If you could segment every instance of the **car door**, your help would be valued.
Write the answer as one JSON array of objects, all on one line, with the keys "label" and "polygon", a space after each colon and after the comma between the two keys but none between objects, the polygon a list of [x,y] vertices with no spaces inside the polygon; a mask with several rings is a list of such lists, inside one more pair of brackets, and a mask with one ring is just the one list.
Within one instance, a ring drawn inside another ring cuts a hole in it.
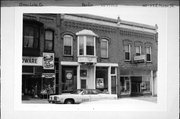
[{"label": "car door", "polygon": [[101,99],[101,95],[100,97],[99,92],[97,92],[97,91],[92,89],[92,90],[89,91],[89,93],[91,101],[96,101]]},{"label": "car door", "polygon": [[83,91],[80,96],[79,98],[80,98],[82,102],[86,102],[91,101],[91,99],[90,95],[89,95],[87,90],[83,90]]}]

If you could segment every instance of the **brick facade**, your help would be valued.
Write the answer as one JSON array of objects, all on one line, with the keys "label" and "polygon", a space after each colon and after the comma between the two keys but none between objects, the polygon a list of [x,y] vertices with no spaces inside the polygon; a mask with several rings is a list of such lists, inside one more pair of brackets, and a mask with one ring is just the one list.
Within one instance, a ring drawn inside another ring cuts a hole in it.
[{"label": "brick facade", "polygon": [[[57,71],[53,71],[57,73],[58,77],[56,75],[56,92],[54,92],[59,94],[63,92],[62,86],[63,70],[68,67],[73,68],[76,73],[78,73],[78,66],[82,64],[78,64],[78,37],[76,33],[85,29],[90,30],[99,36],[95,39],[96,49],[97,62],[93,66],[97,68],[103,63],[107,64],[106,68],[116,67],[117,72],[116,77],[116,93],[119,94],[122,85],[120,82],[124,80],[123,77],[129,77],[129,81],[134,80],[132,77],[141,76],[141,83],[143,82],[144,78],[150,80],[150,85],[151,89],[149,91],[150,94],[156,95],[156,87],[152,86],[156,79],[157,80],[155,75],[157,70],[157,62],[158,34],[155,27],[141,24],[135,24],[137,23],[122,21],[119,26],[116,20],[112,19],[95,16],[89,15],[54,14],[49,15],[45,14],[24,14],[23,19],[34,20],[39,22],[43,24],[43,28],[40,32],[40,56],[41,58],[44,51],[45,53],[44,46],[45,46],[44,39],[45,37],[44,32],[46,29],[50,29],[54,31],[54,47],[52,53],[54,53],[55,57],[58,67]],[[141,54],[146,56],[146,47],[151,47],[151,62],[135,63],[133,59],[136,53],[135,46],[141,46]],[[73,40],[73,50],[72,56],[66,56],[62,54],[64,49],[63,44],[63,39],[64,35],[68,35],[72,36]],[[101,58],[101,51],[100,44],[102,39],[106,39],[108,42],[108,58]],[[130,44],[131,54],[131,61],[125,61],[124,48],[125,44]],[[133,25],[141,29],[145,29],[153,31],[154,33],[141,30],[132,29]],[[77,65],[62,65],[62,62],[70,62],[77,63]],[[78,82],[79,74],[76,74],[76,82],[75,84],[79,85]],[[92,23],[85,20],[92,20],[98,23]],[[110,81],[109,77],[108,77],[112,73],[108,73],[107,80]],[[121,24],[127,26],[127,28],[121,27]],[[108,88],[109,93],[111,93],[111,88]],[[107,23],[107,25],[102,24],[101,22]],[[106,85],[110,86],[112,82]],[[123,84],[125,88],[129,87]],[[111,72],[111,68],[107,70]],[[116,64],[116,66],[112,65],[109,64]]]}]

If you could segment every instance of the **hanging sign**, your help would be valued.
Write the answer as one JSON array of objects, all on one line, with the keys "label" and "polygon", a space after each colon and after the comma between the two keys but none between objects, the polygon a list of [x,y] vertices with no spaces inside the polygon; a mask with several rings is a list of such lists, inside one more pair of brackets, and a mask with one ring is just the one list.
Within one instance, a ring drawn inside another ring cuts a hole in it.
[{"label": "hanging sign", "polygon": [[54,69],[54,53],[43,53],[43,69]]}]

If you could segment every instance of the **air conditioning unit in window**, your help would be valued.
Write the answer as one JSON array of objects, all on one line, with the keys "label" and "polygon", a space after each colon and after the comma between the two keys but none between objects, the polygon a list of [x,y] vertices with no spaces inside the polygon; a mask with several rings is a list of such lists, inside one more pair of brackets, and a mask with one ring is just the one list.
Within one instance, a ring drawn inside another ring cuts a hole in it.
[{"label": "air conditioning unit in window", "polygon": [[146,55],[141,55],[137,56],[134,56],[134,63],[142,63],[146,62]]}]

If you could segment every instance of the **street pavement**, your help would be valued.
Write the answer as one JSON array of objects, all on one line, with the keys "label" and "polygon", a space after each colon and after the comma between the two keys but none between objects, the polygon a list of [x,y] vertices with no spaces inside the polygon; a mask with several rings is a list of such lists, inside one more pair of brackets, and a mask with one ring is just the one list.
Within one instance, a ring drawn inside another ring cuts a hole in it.
[{"label": "street pavement", "polygon": [[[123,97],[116,100],[108,100],[109,103],[112,103],[110,102],[115,103],[123,103],[125,101],[130,101],[128,100],[132,101],[135,100],[136,101],[151,102],[156,103],[157,101],[157,97],[149,96],[140,96],[136,97]],[[52,104],[47,102],[49,101],[46,99],[35,99],[34,98],[27,100],[23,100],[22,103],[25,104]],[[93,104],[98,103],[96,104],[100,103],[100,104],[105,102],[103,101],[105,100],[100,100],[100,101],[86,102],[89,103],[95,103]]]}]

